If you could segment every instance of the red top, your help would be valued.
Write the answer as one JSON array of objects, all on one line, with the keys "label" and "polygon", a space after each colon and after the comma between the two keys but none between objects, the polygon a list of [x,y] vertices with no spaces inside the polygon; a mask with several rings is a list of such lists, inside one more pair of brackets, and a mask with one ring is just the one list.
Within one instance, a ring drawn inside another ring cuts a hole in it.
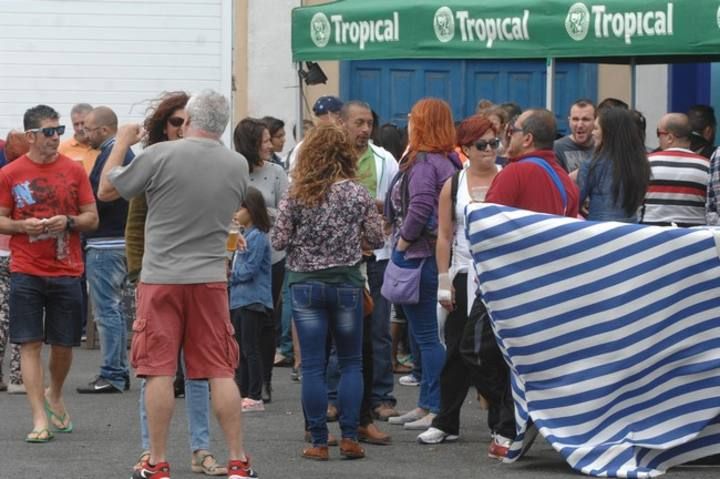
[{"label": "red top", "polygon": [[[512,159],[508,165],[503,168],[493,181],[486,195],[485,202],[492,203],[544,213],[577,217],[579,206],[579,192],[576,185],[558,163],[553,150],[536,150]],[[546,161],[557,174],[565,189],[567,197],[567,210],[563,213],[562,197],[551,177],[542,167],[530,162],[519,163],[523,158],[538,157]]]},{"label": "red top", "polygon": [[[33,217],[40,219],[52,217],[56,215],[79,215],[81,206],[95,203],[90,183],[82,165],[65,156],[58,154],[57,159],[49,164],[36,164],[24,155],[0,170],[0,207],[10,209],[10,217],[16,221]],[[84,272],[79,233],[74,231],[55,235],[43,234],[32,237],[26,234],[14,234],[10,241],[11,260],[10,271],[40,276],[79,276]]]}]

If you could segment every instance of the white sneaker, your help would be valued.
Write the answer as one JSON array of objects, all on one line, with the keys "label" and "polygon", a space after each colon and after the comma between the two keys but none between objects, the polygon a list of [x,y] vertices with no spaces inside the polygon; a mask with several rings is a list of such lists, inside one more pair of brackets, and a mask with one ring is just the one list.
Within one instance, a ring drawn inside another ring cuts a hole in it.
[{"label": "white sneaker", "polygon": [[412,422],[425,417],[428,413],[424,410],[417,408],[402,415],[388,418],[388,424],[403,425],[406,423]]},{"label": "white sneaker", "polygon": [[411,374],[407,374],[409,375],[401,376],[398,381],[400,385],[407,386],[416,387],[420,385],[420,381],[414,376]]},{"label": "white sneaker", "polygon": [[421,418],[415,421],[404,423],[404,429],[409,430],[425,430],[431,427],[433,419],[437,416],[433,413],[429,413]]},{"label": "white sneaker", "polygon": [[9,383],[7,389],[7,393],[9,394],[13,394],[17,395],[22,394],[26,394],[26,390],[24,384],[19,384]]},{"label": "white sneaker", "polygon": [[262,400],[254,400],[249,398],[245,398],[242,402],[242,412],[265,412],[264,404]]},{"label": "white sneaker", "polygon": [[424,432],[418,435],[417,442],[421,444],[438,444],[444,442],[453,442],[458,440],[459,436],[447,433],[446,432],[434,427],[431,427]]}]

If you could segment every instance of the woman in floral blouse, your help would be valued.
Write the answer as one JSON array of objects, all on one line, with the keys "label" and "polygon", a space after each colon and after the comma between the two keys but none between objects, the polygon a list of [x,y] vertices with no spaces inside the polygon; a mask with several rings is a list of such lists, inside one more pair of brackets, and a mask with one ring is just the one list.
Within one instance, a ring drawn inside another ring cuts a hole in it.
[{"label": "woman in floral blouse", "polygon": [[328,460],[328,432],[326,424],[327,388],[325,377],[328,333],[332,334],[336,347],[341,373],[338,391],[339,421],[342,434],[339,453],[346,458],[363,458],[365,453],[356,440],[362,395],[362,304],[364,279],[360,271],[362,250],[380,248],[383,244],[381,218],[367,190],[357,182],[357,158],[345,132],[337,126],[322,126],[313,130],[306,138],[292,174],[292,182],[287,196],[281,200],[275,226],[271,235],[273,248],[287,251],[288,280],[290,285],[293,313],[302,352],[302,399],[312,438],[312,446],[302,452],[304,458],[319,460]]}]

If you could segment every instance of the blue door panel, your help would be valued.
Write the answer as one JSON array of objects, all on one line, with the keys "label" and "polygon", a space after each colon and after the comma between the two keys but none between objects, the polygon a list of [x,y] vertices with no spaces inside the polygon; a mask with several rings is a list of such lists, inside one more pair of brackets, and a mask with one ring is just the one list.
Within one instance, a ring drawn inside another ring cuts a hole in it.
[{"label": "blue door panel", "polygon": [[[389,94],[386,99],[386,109],[383,116],[384,120],[402,124],[407,121],[407,115],[410,110],[408,105],[413,105],[414,93],[417,74],[417,70],[391,70],[388,75],[389,79]],[[373,107],[377,108],[374,104]]]},{"label": "blue door panel", "polygon": [[[545,106],[546,67],[544,61],[421,60],[341,61],[341,96],[345,99],[357,99],[369,102],[381,118],[381,122],[393,122],[399,125],[406,125],[407,114],[418,99],[430,96],[442,98],[451,105],[455,119],[459,120],[473,114],[479,100],[486,99],[498,103],[512,101],[524,108]],[[582,97],[597,100],[597,65],[557,62],[556,69],[554,109],[560,132],[567,131],[567,114],[570,106],[575,99]]]}]

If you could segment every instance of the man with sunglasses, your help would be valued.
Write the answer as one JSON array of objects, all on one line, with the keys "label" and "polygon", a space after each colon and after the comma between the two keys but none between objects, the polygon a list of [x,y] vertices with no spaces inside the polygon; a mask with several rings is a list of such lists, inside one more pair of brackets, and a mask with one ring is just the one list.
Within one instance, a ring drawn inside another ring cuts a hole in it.
[{"label": "man with sunglasses", "polygon": [[687,115],[680,113],[670,113],[663,116],[658,123],[656,132],[660,149],[648,156],[652,173],[642,210],[641,223],[654,225],[667,226],[674,224],[682,227],[702,225],[706,224],[705,208],[707,188],[710,178],[709,159],[690,150],[692,129]]},{"label": "man with sunglasses", "polygon": [[[486,202],[499,204],[544,213],[576,217],[579,209],[579,191],[557,160],[552,148],[556,132],[556,121],[553,113],[544,109],[531,109],[523,113],[508,127],[509,141],[506,152],[510,162],[494,179],[485,197]],[[489,457],[500,459],[505,458],[516,437],[514,406],[510,386],[510,374],[499,348],[485,352],[486,357],[495,359],[481,365],[481,374],[487,387],[495,392],[494,396],[503,398],[497,414],[499,422],[488,452]],[[537,433],[537,429],[532,427],[525,431],[523,453],[529,448]],[[483,333],[492,334],[492,328],[482,328]],[[490,339],[481,344],[497,344]]]},{"label": "man with sunglasses", "polygon": [[[30,147],[28,152],[0,170],[0,234],[10,234],[11,265],[10,310],[10,341],[21,345],[21,369],[32,412],[33,429],[25,438],[26,442],[43,443],[53,439],[53,432],[69,433],[74,429],[62,397],[62,388],[72,361],[72,347],[80,345],[82,326],[80,277],[83,271],[79,232],[89,232],[97,228],[98,220],[95,200],[86,173],[81,165],[56,151],[66,127],[59,125],[57,112],[49,106],[39,105],[26,111],[24,118],[25,135]],[[51,345],[49,387],[45,392],[41,351],[43,341]]]},{"label": "man with sunglasses", "polygon": [[83,166],[89,175],[99,153],[98,149],[92,147],[89,143],[84,128],[84,124],[85,118],[94,107],[86,103],[79,103],[72,107],[70,115],[74,132],[73,136],[61,142],[59,148],[60,153],[82,163]]},{"label": "man with sunglasses", "polygon": [[[99,220],[99,226],[96,231],[84,235],[86,252],[86,276],[94,312],[94,317],[99,333],[102,362],[98,375],[87,386],[76,388],[79,394],[98,394],[121,393],[129,389],[130,380],[127,353],[127,325],[122,300],[123,290],[127,275],[124,234],[129,203],[124,199],[120,198],[113,201],[97,201]],[[101,106],[90,111],[84,119],[84,132],[90,146],[100,151],[89,177],[93,192],[96,196],[102,170],[114,145],[118,126],[117,116],[109,107]],[[129,149],[123,158],[123,165],[129,164],[135,156]]]}]

